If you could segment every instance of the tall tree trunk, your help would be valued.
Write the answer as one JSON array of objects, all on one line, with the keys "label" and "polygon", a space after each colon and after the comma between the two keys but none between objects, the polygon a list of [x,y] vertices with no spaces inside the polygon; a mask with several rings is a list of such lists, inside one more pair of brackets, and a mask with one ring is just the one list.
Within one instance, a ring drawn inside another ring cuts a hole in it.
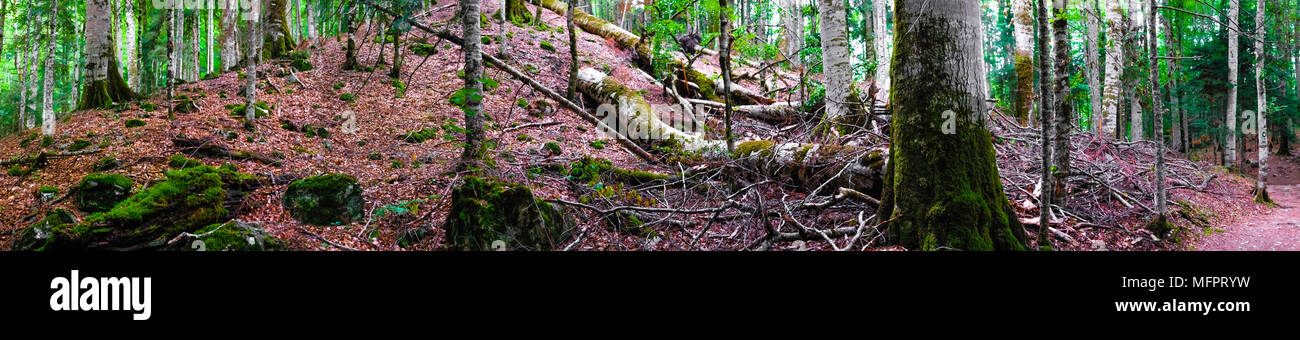
[{"label": "tall tree trunk", "polygon": [[803,47],[803,30],[802,15],[798,0],[782,0],[782,7],[785,12],[782,18],[782,22],[785,29],[783,34],[786,41],[787,50],[783,53],[790,62],[792,66],[799,67],[802,63],[798,53]]},{"label": "tall tree trunk", "polygon": [[355,70],[359,69],[359,64],[356,53],[355,32],[356,30],[355,25],[356,7],[352,5],[348,4],[341,19],[343,27],[347,35],[347,42],[345,54],[345,60],[342,67],[345,70]]},{"label": "tall tree trunk", "polygon": [[[33,125],[27,111],[29,106],[29,100],[28,96],[30,79],[32,72],[30,68],[34,48],[32,44],[32,39],[28,38],[22,48],[20,57],[21,63],[18,68],[19,106],[18,119],[15,125],[20,129],[31,129]],[[33,15],[32,6],[28,5],[25,11],[26,15],[26,22],[33,22]],[[24,25],[24,37],[31,37],[31,25]]]},{"label": "tall tree trunk", "polygon": [[[727,0],[719,0],[720,8],[720,43],[721,49],[719,57],[723,83],[724,103],[725,135],[728,153],[735,153],[735,146],[732,125],[732,96],[730,95],[732,86],[731,77],[731,45],[730,8]],[[842,0],[823,0],[833,5],[823,14],[829,14],[832,18],[838,17],[840,21],[828,20],[823,20],[823,51],[833,50],[838,52],[826,52],[826,56],[830,58],[825,63],[829,66],[828,70],[833,69],[842,61],[847,72],[848,57],[845,45],[847,37],[840,33],[845,29],[843,4]],[[832,90],[836,83],[837,69],[827,73],[828,119],[832,116],[830,112],[835,105],[830,102],[835,101],[836,96],[847,97],[843,93],[844,87],[838,91]],[[831,41],[830,50],[826,47],[827,41]],[[834,32],[834,26],[838,26],[839,33]]]},{"label": "tall tree trunk", "polygon": [[43,100],[42,123],[42,131],[45,136],[55,136],[57,120],[53,106],[54,66],[55,47],[58,41],[56,27],[58,15],[58,0],[53,0],[49,19],[49,32],[46,40],[48,45],[44,68]]},{"label": "tall tree trunk", "polygon": [[1236,168],[1237,134],[1236,120],[1238,81],[1238,53],[1239,13],[1240,7],[1239,0],[1227,0],[1229,5],[1228,16],[1228,27],[1227,31],[1228,37],[1228,54],[1227,58],[1228,66],[1228,90],[1225,121],[1227,126],[1227,134],[1225,144],[1224,163],[1230,168]]},{"label": "tall tree trunk", "polygon": [[190,39],[190,45],[191,51],[189,69],[189,82],[195,82],[200,79],[200,67],[201,63],[200,54],[200,42],[201,18],[200,9],[195,9],[192,14],[193,19],[189,29]]},{"label": "tall tree trunk", "polygon": [[[176,33],[176,14],[180,9],[167,10],[168,15],[166,20],[163,20],[162,26],[168,27],[168,32],[166,46],[168,61],[166,66],[167,70],[167,77],[166,82],[168,103],[173,103],[175,88],[175,79],[177,75],[176,66]],[[174,119],[174,103],[167,105],[167,117],[169,120]]]},{"label": "tall tree trunk", "polygon": [[874,51],[877,58],[876,80],[881,91],[879,97],[889,102],[891,90],[891,62],[892,55],[891,51],[892,39],[893,34],[889,32],[886,26],[888,6],[893,7],[893,0],[872,0],[879,5],[873,7],[874,13],[874,21],[875,42]]},{"label": "tall tree trunk", "polygon": [[[892,140],[910,142],[897,144],[891,147],[882,209],[878,216],[894,221],[888,223],[890,236],[906,248],[928,250],[1023,250],[1026,246],[1026,235],[1003,192],[990,135],[985,126],[986,112],[989,108],[984,91],[983,29],[980,4],[973,1],[899,0],[895,10],[896,36],[897,41],[891,77],[894,83],[891,106],[893,113]],[[944,124],[954,124],[950,134],[940,133],[936,129]],[[947,110],[953,114],[936,115]]]},{"label": "tall tree trunk", "polygon": [[[1048,229],[1050,222],[1052,197],[1055,190],[1052,174],[1052,143],[1055,142],[1053,125],[1055,121],[1055,106],[1059,104],[1054,99],[1055,95],[1053,87],[1056,79],[1052,77],[1049,65],[1055,65],[1051,61],[1049,47],[1049,33],[1047,27],[1048,18],[1046,9],[1046,0],[1037,0],[1036,5],[1036,24],[1038,33],[1037,46],[1039,61],[1037,68],[1041,82],[1041,94],[1039,98],[1039,111],[1041,155],[1039,211],[1040,215],[1039,221],[1038,246],[1040,250],[1052,250]],[[1058,12],[1058,22],[1062,21]],[[1056,0],[1057,3],[1063,3],[1063,0]]]},{"label": "tall tree trunk", "polygon": [[[821,0],[820,14],[821,44],[823,67],[825,78],[826,110],[824,124],[832,131],[838,131],[836,127],[839,120],[850,113],[850,106],[848,102],[852,88],[852,65],[848,49],[847,25],[844,4],[842,0]],[[730,86],[723,93],[730,93]],[[729,72],[723,71],[724,79]]]},{"label": "tall tree trunk", "polygon": [[1116,127],[1123,90],[1123,70],[1125,62],[1123,48],[1124,34],[1122,0],[1108,0],[1108,7],[1105,16],[1107,27],[1107,51],[1105,59],[1105,80],[1103,90],[1102,109],[1098,118],[1100,134],[1106,138],[1114,138],[1117,134]]},{"label": "tall tree trunk", "polygon": [[1087,78],[1089,89],[1090,110],[1091,114],[1090,129],[1095,132],[1100,132],[1098,117],[1102,110],[1102,92],[1100,67],[1099,42],[1100,29],[1098,18],[1101,14],[1097,9],[1096,4],[1097,0],[1089,0],[1088,8],[1084,10],[1087,29],[1087,34],[1084,45],[1086,62]]},{"label": "tall tree trunk", "polygon": [[[503,60],[508,59],[506,55],[508,44],[506,23],[507,21],[506,11],[501,9],[500,13],[499,34],[499,49],[497,54],[498,58]],[[501,0],[502,9],[505,9],[509,0]]]},{"label": "tall tree trunk", "polygon": [[238,5],[240,0],[223,0],[226,4],[222,21],[223,26],[221,38],[222,42],[222,52],[221,56],[222,64],[222,71],[229,71],[237,67],[239,63],[240,53],[239,38],[239,9]]},{"label": "tall tree trunk", "polygon": [[7,0],[0,0],[0,56],[3,55],[5,35],[5,29],[4,29],[7,16]]},{"label": "tall tree trunk", "polygon": [[262,58],[271,59],[276,59],[281,58],[292,52],[296,45],[289,31],[286,16],[286,0],[263,0],[265,12],[263,16],[264,20],[262,29],[263,41],[261,44]]},{"label": "tall tree trunk", "polygon": [[137,92],[141,91],[140,84],[141,80],[139,60],[140,62],[139,51],[137,45],[137,21],[135,1],[129,0],[124,0],[126,19],[124,21],[122,51],[125,55],[126,65],[126,77],[129,88]]},{"label": "tall tree trunk", "polygon": [[1268,138],[1267,103],[1267,93],[1263,74],[1267,56],[1263,40],[1266,36],[1265,22],[1266,8],[1266,0],[1259,0],[1256,7],[1254,48],[1255,52],[1255,79],[1257,99],[1257,123],[1258,171],[1255,192],[1255,202],[1272,202],[1267,192],[1268,160],[1269,142]]},{"label": "tall tree trunk", "polygon": [[[1171,127],[1171,134],[1170,139],[1172,144],[1173,152],[1178,153],[1183,153],[1184,138],[1183,136],[1181,106],[1178,85],[1178,80],[1180,73],[1179,62],[1177,58],[1180,57],[1181,44],[1178,35],[1175,31],[1169,15],[1164,15],[1160,17],[1167,36],[1166,50],[1169,55],[1174,58],[1166,62],[1169,70],[1168,91],[1167,95],[1170,101],[1171,107],[1169,111]],[[1158,126],[1158,129],[1163,128]]]},{"label": "tall tree trunk", "polygon": [[[1145,136],[1144,113],[1141,103],[1141,80],[1132,77],[1131,85],[1126,87],[1132,90],[1133,94],[1130,98],[1130,131],[1131,135],[1130,140],[1137,141],[1143,140]],[[1130,30],[1134,33],[1141,33],[1145,29],[1143,21],[1137,20],[1137,14],[1143,12],[1142,7],[1146,0],[1129,0],[1129,17],[1131,24]],[[1140,36],[1144,37],[1144,34],[1140,35],[1133,35],[1133,39],[1129,45],[1131,47],[1133,65],[1140,65],[1140,57],[1142,49],[1145,44],[1145,38],[1137,38]]]},{"label": "tall tree trunk", "polygon": [[570,69],[567,88],[565,98],[577,103],[576,88],[578,80],[577,76],[579,69],[579,61],[577,45],[577,34],[574,22],[574,0],[569,0],[566,13],[567,29],[569,37],[570,59]]},{"label": "tall tree trunk", "polygon": [[126,85],[118,70],[117,59],[113,52],[114,40],[109,25],[110,18],[107,0],[86,0],[86,26],[85,35],[86,39],[85,52],[86,62],[85,69],[86,81],[82,93],[82,98],[78,106],[78,110],[99,108],[115,102],[124,102],[136,98],[136,94]]},{"label": "tall tree trunk", "polygon": [[1163,134],[1163,111],[1160,87],[1157,30],[1157,18],[1159,14],[1156,4],[1156,0],[1148,0],[1146,18],[1147,36],[1147,45],[1149,60],[1149,77],[1154,124],[1152,129],[1152,133],[1156,148],[1156,163],[1155,167],[1156,175],[1156,202],[1157,222],[1164,223],[1166,215],[1166,166],[1164,157],[1165,151],[1165,144]]},{"label": "tall tree trunk", "polygon": [[207,73],[215,73],[215,53],[214,44],[216,27],[216,23],[214,20],[215,5],[215,0],[208,0],[209,8],[207,11],[207,19],[206,34],[207,32],[206,47],[207,65],[205,71]]},{"label": "tall tree trunk", "polygon": [[[1069,6],[1069,0],[1055,0],[1053,14],[1056,19],[1053,23],[1055,39],[1055,98],[1053,146],[1054,184],[1051,202],[1059,206],[1064,206],[1068,192],[1068,178],[1071,174],[1070,159],[1070,133],[1074,131],[1075,109],[1073,102],[1070,98],[1070,45],[1066,12]],[[1094,53],[1096,48],[1090,48]]]},{"label": "tall tree trunk", "polygon": [[[251,15],[259,20],[249,21],[248,26],[249,30],[246,44],[249,50],[245,52],[247,59],[246,75],[247,81],[245,94],[246,98],[246,121],[252,124],[256,121],[256,117],[257,109],[256,105],[257,91],[257,79],[259,60],[263,54],[257,52],[262,49],[262,44],[266,42],[263,31],[266,30],[268,16],[274,16],[276,12],[283,16],[283,10],[261,7],[263,8],[253,10]],[[272,42],[279,41],[274,39]]]},{"label": "tall tree trunk", "polygon": [[483,85],[479,80],[483,75],[483,68],[480,41],[480,0],[465,0],[461,2],[462,19],[465,80],[465,87],[470,93],[464,96],[464,101],[466,140],[461,162],[462,168],[480,168],[488,156],[484,139],[484,122],[480,97],[483,92]]},{"label": "tall tree trunk", "polygon": [[1013,20],[1015,44],[1015,60],[1014,65],[1017,76],[1016,105],[1015,116],[1023,123],[1028,123],[1034,107],[1034,79],[1035,75],[1034,54],[1035,39],[1034,34],[1035,26],[1034,9],[1031,0],[1013,0],[1012,5],[1014,15]]}]

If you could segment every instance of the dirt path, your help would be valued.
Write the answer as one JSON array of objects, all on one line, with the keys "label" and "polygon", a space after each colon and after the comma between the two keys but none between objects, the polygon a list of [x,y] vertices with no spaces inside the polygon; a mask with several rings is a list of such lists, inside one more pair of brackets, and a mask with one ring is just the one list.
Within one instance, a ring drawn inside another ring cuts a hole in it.
[{"label": "dirt path", "polygon": [[1227,224],[1222,232],[1203,237],[1195,249],[1200,250],[1257,251],[1277,250],[1294,251],[1300,250],[1300,164],[1295,157],[1273,157],[1269,163],[1271,169],[1275,169],[1268,178],[1270,184],[1268,190],[1271,197],[1277,204],[1276,208],[1263,215],[1240,217],[1236,222]]}]

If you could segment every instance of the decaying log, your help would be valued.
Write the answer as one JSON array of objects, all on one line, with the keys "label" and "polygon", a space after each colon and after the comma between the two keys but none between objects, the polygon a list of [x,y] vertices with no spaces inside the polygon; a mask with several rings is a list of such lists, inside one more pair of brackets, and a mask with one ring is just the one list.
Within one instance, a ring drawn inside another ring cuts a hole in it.
[{"label": "decaying log", "polygon": [[244,160],[253,160],[269,165],[278,166],[282,163],[279,160],[260,153],[251,151],[230,149],[213,143],[213,140],[204,140],[178,137],[174,137],[171,142],[182,151],[189,153],[191,152],[205,154],[214,157]]},{"label": "decaying log", "polygon": [[[623,48],[635,53],[640,61],[642,68],[648,68],[652,59],[652,53],[647,42],[639,36],[622,28],[617,25],[591,15],[581,10],[574,10],[574,24],[586,31],[615,41]],[[682,70],[686,74],[679,74],[679,78],[698,85],[700,89],[713,88],[715,92],[722,90],[721,78],[701,72],[693,68],[688,68],[689,61],[680,54],[675,54],[669,62],[669,66],[674,69]],[[742,105],[753,104],[770,104],[774,101],[742,87],[733,85],[731,91],[733,99]],[[557,0],[537,0],[543,7],[562,15],[569,9],[567,4]],[[701,93],[706,97],[717,94],[711,93]]]},{"label": "decaying log", "polygon": [[804,190],[812,190],[809,194],[827,195],[826,191],[846,188],[864,193],[871,197],[880,197],[883,184],[883,176],[888,153],[888,149],[884,147],[869,147],[798,143],[776,143],[772,141],[750,141],[739,144],[736,148],[736,158],[746,166],[777,178],[789,178],[795,186]]},{"label": "decaying log", "polygon": [[595,69],[589,68],[584,68],[579,71],[577,88],[584,93],[602,103],[612,105],[616,108],[616,117],[605,118],[607,123],[613,121],[616,131],[631,139],[637,140],[656,139],[679,139],[689,145],[700,139],[699,135],[689,134],[667,123],[663,122],[639,93],[628,88],[616,80]]}]

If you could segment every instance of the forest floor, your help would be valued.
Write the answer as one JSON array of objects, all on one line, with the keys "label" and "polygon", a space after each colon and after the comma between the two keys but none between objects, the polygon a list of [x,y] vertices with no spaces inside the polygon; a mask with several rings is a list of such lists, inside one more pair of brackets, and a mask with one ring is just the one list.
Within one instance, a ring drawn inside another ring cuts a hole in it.
[{"label": "forest floor", "polygon": [[[452,170],[460,154],[458,126],[465,115],[446,99],[464,84],[457,76],[464,58],[459,47],[415,31],[409,35],[436,45],[438,52],[426,59],[403,47],[405,93],[398,96],[386,75],[389,66],[380,63],[374,72],[341,71],[344,45],[332,37],[303,44],[315,69],[297,73],[298,85],[287,80],[288,61],[268,61],[260,70],[273,85],[259,89],[258,99],[274,106],[270,116],[257,120],[255,132],[248,132],[225,106],[244,102],[239,93],[246,81],[232,71],[214,79],[179,86],[176,93],[194,96],[199,110],[167,120],[165,94],[143,100],[161,108],[148,113],[136,104],[125,110],[96,110],[73,113],[62,122],[51,146],[43,147],[39,141],[23,143],[36,129],[0,139],[0,156],[4,159],[43,151],[62,152],[79,139],[93,145],[88,153],[51,159],[47,167],[22,177],[0,176],[0,249],[7,249],[32,216],[41,216],[56,208],[72,208],[71,200],[45,204],[36,191],[43,185],[70,191],[105,156],[114,156],[123,165],[111,171],[132,178],[140,189],[162,180],[168,157],[181,153],[171,140],[178,135],[203,139],[222,146],[282,157],[282,165],[274,166],[247,160],[199,158],[210,166],[229,162],[245,173],[307,176],[344,172],[359,179],[366,202],[364,219],[340,226],[309,226],[294,220],[280,203],[287,184],[263,186],[247,196],[233,218],[258,223],[294,250],[342,250],[317,238],[358,250],[444,250],[442,226],[450,209],[448,195],[464,174]],[[646,164],[572,113],[537,105],[545,96],[497,69],[485,68],[485,75],[500,82],[500,88],[484,97],[484,110],[489,116],[487,137],[495,142],[492,153],[499,167],[489,175],[530,187],[538,197],[574,201],[593,196],[593,188],[571,180],[563,173],[529,171],[531,167],[550,164],[567,165],[587,157],[607,158],[617,167],[671,174],[695,171],[713,183],[687,188],[683,181],[618,188],[643,199],[638,202],[598,200],[599,205],[643,205],[661,208],[706,209],[720,206],[739,186],[716,179],[753,176],[723,162]],[[1265,245],[1281,243],[1278,249],[1295,249],[1296,224],[1300,201],[1300,167],[1290,158],[1291,167],[1278,163],[1274,174],[1298,180],[1290,186],[1277,185],[1271,192],[1281,208],[1252,203],[1249,194],[1253,179],[1227,174],[1205,161],[1194,164],[1217,174],[1202,190],[1171,189],[1171,200],[1185,201],[1203,213],[1211,226],[1187,229],[1193,240],[1182,243],[1164,242],[1141,228],[1150,214],[1102,194],[1090,226],[1062,225],[1063,239],[1054,239],[1055,248],[1065,250],[1150,250],[1225,249],[1238,244]],[[638,233],[611,227],[606,218],[588,210],[570,209],[577,216],[574,237],[556,248],[579,250],[751,250],[766,234],[764,223],[788,233],[799,219],[818,227],[857,225],[864,205],[840,204],[823,211],[791,217],[783,207],[826,200],[793,189],[775,179],[755,183],[754,194],[740,195],[735,201],[764,213],[745,214],[732,211],[720,216],[673,214],[646,224]],[[508,62],[551,89],[565,90],[569,63],[567,33],[556,29],[565,25],[562,17],[546,9],[542,19],[551,29],[510,27]],[[578,40],[581,66],[596,68],[643,94],[651,104],[671,103],[662,89],[636,69],[631,56],[613,41],[580,30]],[[745,117],[735,117],[738,140],[806,141],[809,124],[777,125]],[[1020,220],[1033,220],[1032,179],[1003,180]],[[859,249],[894,250],[846,237],[772,244],[774,250],[826,250],[848,242],[867,245]],[[1148,164],[1118,154],[1111,147],[1085,149],[1093,159],[1125,163],[1125,177],[1141,179]],[[361,64],[374,66],[381,53],[373,41],[374,29],[363,25],[357,37]],[[448,23],[457,8],[442,6],[420,18],[435,28]],[[399,135],[424,128],[439,130],[440,138],[414,144],[400,139]],[[281,122],[322,127],[333,133],[321,137],[281,128]],[[403,249],[398,236],[415,229],[428,230],[429,236]],[[717,74],[717,56],[700,58],[695,68]],[[341,128],[350,112],[355,114],[359,132],[350,135]],[[1003,170],[1032,168],[1030,158],[1002,164]],[[1000,159],[1019,157],[1018,152],[1004,145],[998,149]],[[564,150],[557,156],[543,150],[544,143],[555,142]],[[718,138],[720,119],[710,119],[710,138]],[[136,117],[148,125],[128,129],[123,122]],[[484,30],[484,36],[498,36],[496,21]],[[758,89],[754,79],[738,79],[738,85]],[[560,53],[542,49],[540,41],[547,41]],[[484,53],[497,53],[498,44],[487,44]],[[792,86],[792,79],[778,79],[778,87]],[[1271,221],[1259,228],[1249,227],[1250,221]],[[353,102],[339,98],[345,92],[357,95]],[[496,11],[494,2],[485,4],[484,12]],[[530,123],[556,124],[523,128]],[[754,68],[736,66],[738,73]]]},{"label": "forest floor", "polygon": [[[1232,216],[1224,221],[1221,228],[1214,228],[1189,247],[1194,250],[1220,250],[1239,251],[1266,250],[1282,250],[1293,251],[1300,250],[1300,158],[1292,156],[1270,156],[1269,161],[1268,192],[1271,199],[1276,203],[1275,207],[1263,209],[1250,214]],[[1254,173],[1255,169],[1248,167],[1246,173]]]}]

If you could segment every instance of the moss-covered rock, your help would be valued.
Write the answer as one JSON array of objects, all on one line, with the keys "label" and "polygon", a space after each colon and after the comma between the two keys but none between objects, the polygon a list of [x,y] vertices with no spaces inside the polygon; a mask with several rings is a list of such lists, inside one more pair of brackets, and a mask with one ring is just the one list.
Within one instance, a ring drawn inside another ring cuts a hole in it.
[{"label": "moss-covered rock", "polygon": [[607,182],[613,182],[626,183],[630,185],[638,185],[669,178],[667,175],[644,171],[619,168],[613,166],[611,160],[600,158],[584,157],[583,159],[571,164],[569,171],[569,178],[574,181],[585,182],[591,185]]},{"label": "moss-covered rock", "polygon": [[66,225],[76,223],[76,218],[71,212],[65,209],[56,209],[48,214],[41,220],[23,230],[19,237],[11,246],[11,250],[16,251],[29,251],[36,250],[43,246],[45,241],[50,235],[52,229],[66,227]]},{"label": "moss-covered rock", "polygon": [[78,139],[71,143],[68,148],[68,151],[73,152],[81,151],[90,146],[94,143],[86,140]]},{"label": "moss-covered rock", "polygon": [[550,250],[561,244],[569,232],[571,221],[565,215],[563,209],[535,197],[529,188],[521,185],[486,180],[470,176],[460,186],[453,190],[451,198],[451,209],[445,224],[446,240],[449,248],[457,250],[493,250],[493,243],[503,242],[507,249],[518,250]]},{"label": "moss-covered rock", "polygon": [[125,127],[128,128],[142,127],[146,125],[146,122],[142,120],[138,119],[130,119],[126,121],[125,122]]},{"label": "moss-covered rock", "polygon": [[355,178],[345,174],[328,174],[301,179],[290,183],[286,192],[283,197],[283,205],[291,214],[294,218],[304,223],[315,225],[329,225],[339,223],[347,223],[359,217],[363,212],[364,199],[362,195],[362,190]]},{"label": "moss-covered rock", "polygon": [[167,179],[148,188],[115,205],[111,210],[87,216],[83,222],[59,224],[42,231],[37,229],[31,233],[44,235],[43,241],[26,243],[23,250],[124,250],[165,249],[170,246],[166,242],[185,232],[189,232],[227,220],[231,214],[230,210],[244,194],[260,183],[254,176],[233,171],[229,168],[215,168],[208,165],[166,172]]},{"label": "moss-covered rock", "polygon": [[183,94],[179,94],[174,97],[174,104],[173,111],[181,113],[191,113],[196,111],[198,107],[195,103],[193,98],[188,95]]},{"label": "moss-covered rock", "polygon": [[283,243],[255,223],[247,223],[238,220],[223,224],[212,224],[186,236],[202,242],[197,244],[188,240],[180,249],[185,250],[220,251],[258,251],[279,250],[283,249]]},{"label": "moss-covered rock", "polygon": [[77,207],[81,210],[87,212],[101,212],[108,211],[129,196],[134,184],[130,179],[122,175],[114,174],[93,173],[85,176],[77,187]]},{"label": "moss-covered rock", "polygon": [[[247,117],[247,104],[233,104],[226,107],[231,110],[231,115],[237,117]],[[261,118],[267,116],[270,112],[270,106],[264,101],[257,101],[254,105],[257,109],[255,112],[256,118]]]}]

